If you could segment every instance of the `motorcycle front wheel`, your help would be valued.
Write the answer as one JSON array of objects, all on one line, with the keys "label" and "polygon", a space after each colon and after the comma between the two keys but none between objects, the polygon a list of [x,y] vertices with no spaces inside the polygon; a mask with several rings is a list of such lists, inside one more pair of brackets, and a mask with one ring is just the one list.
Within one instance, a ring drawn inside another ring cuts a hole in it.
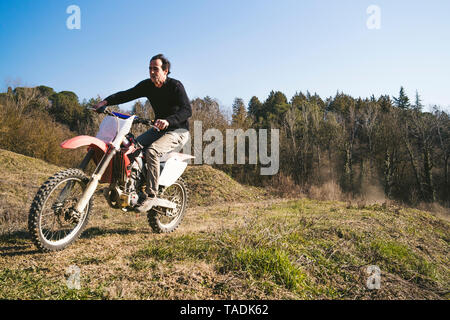
[{"label": "motorcycle front wheel", "polygon": [[40,251],[46,252],[62,250],[74,242],[80,235],[88,222],[90,212],[93,205],[93,196],[83,212],[78,212],[74,209],[85,189],[89,179],[80,169],[68,169],[57,173],[46,181],[39,189],[33,201],[29,212],[28,223],[28,228],[33,241]]},{"label": "motorcycle front wheel", "polygon": [[150,226],[155,233],[169,233],[175,230],[180,224],[185,214],[188,198],[187,188],[185,183],[180,177],[176,182],[167,188],[159,197],[175,203],[177,208],[173,209],[152,208],[147,214],[148,222]]}]

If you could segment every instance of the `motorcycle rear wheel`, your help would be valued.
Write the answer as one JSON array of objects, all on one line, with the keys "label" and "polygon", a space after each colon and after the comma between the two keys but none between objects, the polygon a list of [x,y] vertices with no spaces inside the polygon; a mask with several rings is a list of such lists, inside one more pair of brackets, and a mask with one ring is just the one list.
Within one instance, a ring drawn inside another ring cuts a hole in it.
[{"label": "motorcycle rear wheel", "polygon": [[168,213],[160,210],[157,208],[152,208],[147,214],[148,222],[150,226],[155,233],[170,233],[177,229],[185,215],[188,199],[187,187],[184,181],[180,177],[176,182],[167,188],[159,197],[174,202],[176,205],[176,209]]},{"label": "motorcycle rear wheel", "polygon": [[78,213],[73,209],[83,193],[89,180],[82,170],[78,169],[67,169],[57,173],[46,181],[39,189],[33,201],[29,212],[28,223],[28,228],[34,243],[41,252],[47,252],[63,250],[77,239],[84,229],[88,222],[90,213],[93,206],[93,196],[83,212]]}]

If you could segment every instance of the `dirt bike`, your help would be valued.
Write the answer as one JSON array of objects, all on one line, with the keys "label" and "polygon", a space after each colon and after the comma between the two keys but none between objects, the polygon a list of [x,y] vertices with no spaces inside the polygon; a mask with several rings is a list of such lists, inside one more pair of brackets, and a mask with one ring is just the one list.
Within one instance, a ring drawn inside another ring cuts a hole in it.
[{"label": "dirt bike", "polygon": [[[40,251],[46,252],[61,250],[73,243],[81,234],[88,222],[93,206],[93,196],[100,182],[109,185],[103,193],[109,205],[113,208],[126,211],[135,209],[144,197],[146,171],[144,161],[143,148],[131,133],[131,129],[134,124],[144,124],[152,127],[152,130],[160,130],[153,125],[153,121],[135,116],[114,112],[106,108],[103,112],[107,114],[101,123],[96,137],[83,135],[72,138],[61,143],[61,148],[72,149],[88,146],[86,155],[78,168],[72,168],[61,171],[52,176],[41,186],[33,200],[29,213],[28,222],[28,228],[33,241]],[[160,173],[158,194],[155,203],[147,212],[148,223],[155,233],[165,233],[174,231],[179,225],[184,217],[187,204],[187,187],[181,176],[188,165],[186,160],[194,157],[189,155],[175,152],[170,152],[160,158]],[[95,162],[96,168],[90,177],[84,172],[91,159]]]}]

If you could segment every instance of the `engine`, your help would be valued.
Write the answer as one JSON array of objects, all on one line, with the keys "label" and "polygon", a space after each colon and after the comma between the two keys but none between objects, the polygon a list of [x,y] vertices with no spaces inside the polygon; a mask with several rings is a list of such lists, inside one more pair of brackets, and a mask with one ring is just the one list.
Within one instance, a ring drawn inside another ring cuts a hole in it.
[{"label": "engine", "polygon": [[105,197],[111,207],[116,208],[120,208],[125,211],[127,207],[133,207],[137,205],[140,195],[141,197],[144,189],[145,189],[144,168],[143,159],[140,152],[133,160],[131,166],[131,172],[129,178],[121,174],[125,171],[120,162],[123,157],[123,155],[118,153],[117,155],[120,160],[114,161],[114,165],[113,169],[115,180],[106,191],[105,189]]}]

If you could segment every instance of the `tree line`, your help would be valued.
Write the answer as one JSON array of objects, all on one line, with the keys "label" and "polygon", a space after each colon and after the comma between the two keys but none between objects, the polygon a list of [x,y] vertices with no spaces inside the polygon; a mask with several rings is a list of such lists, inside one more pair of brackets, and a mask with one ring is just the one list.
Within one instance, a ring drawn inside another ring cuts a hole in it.
[{"label": "tree line", "polygon": [[[229,128],[240,128],[244,130],[251,128],[280,129],[280,170],[276,176],[260,176],[258,165],[215,165],[243,183],[280,189],[308,190],[333,181],[344,194],[351,196],[364,196],[374,185],[383,191],[385,197],[411,203],[438,201],[447,207],[450,203],[449,165],[450,143],[450,123],[449,114],[435,106],[430,113],[425,111],[418,91],[411,102],[402,86],[397,98],[384,95],[379,97],[355,98],[338,91],[335,96],[323,99],[316,94],[297,92],[290,100],[281,91],[272,91],[262,103],[255,95],[246,105],[242,98],[236,98],[230,111],[222,107],[214,98],[208,97],[191,99],[193,115],[190,121],[202,120],[202,130],[213,128],[224,131]],[[95,135],[103,116],[88,111],[86,107],[100,101],[99,97],[80,102],[76,94],[69,91],[56,92],[48,86],[38,86],[33,88],[17,87],[0,94],[0,110],[3,118],[0,124],[0,148],[39,158],[58,165],[77,166],[84,152],[61,150],[59,142],[78,134]],[[148,118],[154,117],[148,101],[144,104],[137,101],[130,112]],[[146,127],[138,127],[136,135],[144,131]]]},{"label": "tree line", "polygon": [[364,195],[371,186],[379,186],[387,198],[400,200],[411,203],[440,201],[448,206],[450,198],[449,174],[450,128],[449,114],[435,105],[431,112],[426,112],[417,91],[412,103],[401,86],[398,97],[383,96],[366,98],[355,98],[340,92],[324,100],[316,94],[298,92],[289,100],[282,92],[272,91],[263,103],[256,97],[251,97],[246,110],[241,99],[236,99],[233,106],[233,124],[242,127],[267,128],[281,128],[280,174],[290,177],[296,184],[306,188],[332,181],[337,182],[343,192],[353,196]]}]

